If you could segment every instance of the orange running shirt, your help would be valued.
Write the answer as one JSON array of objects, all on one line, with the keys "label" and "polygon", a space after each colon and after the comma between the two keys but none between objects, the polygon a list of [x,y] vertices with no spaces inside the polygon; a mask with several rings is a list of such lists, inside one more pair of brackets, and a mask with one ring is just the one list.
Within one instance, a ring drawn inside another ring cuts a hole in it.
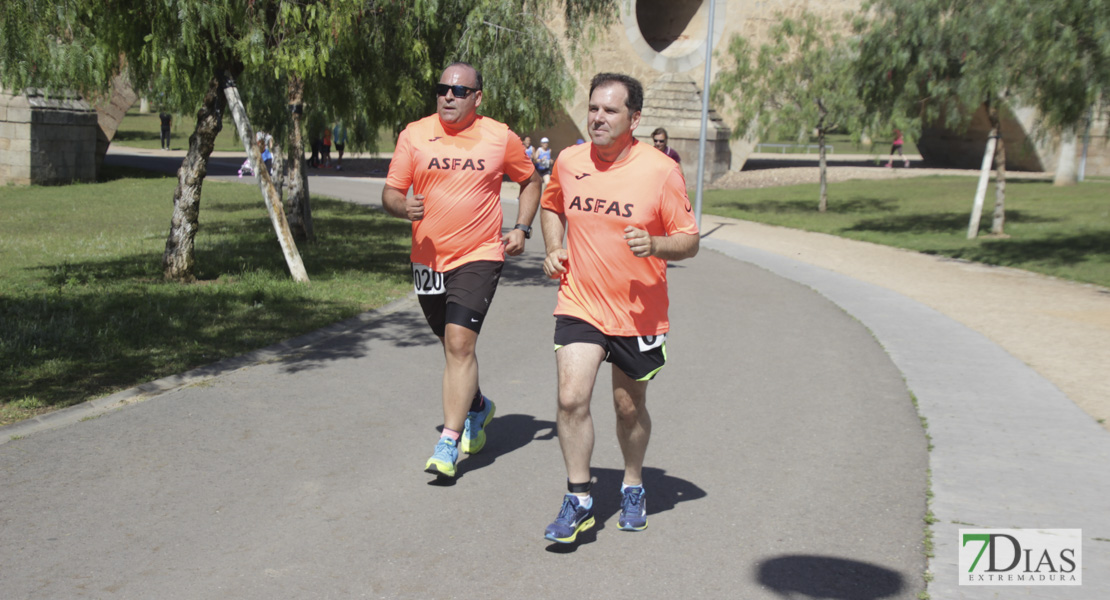
[{"label": "orange running shirt", "polygon": [[669,331],[666,261],[655,257],[640,258],[633,255],[624,238],[624,228],[630,225],[657,236],[679,233],[698,234],[680,165],[666,155],[639,142],[634,142],[628,155],[620,161],[610,164],[598,161],[589,143],[570,147],[560,152],[550,182],[541,199],[541,207],[565,216],[567,233],[568,270],[561,280],[555,314],[571,316],[587,321],[607,335],[623,337],[657,335]]},{"label": "orange running shirt", "polygon": [[407,192],[411,185],[414,194],[424,194],[425,212],[423,219],[412,223],[412,262],[426,265],[436,272],[446,272],[467,263],[481,260],[504,261],[504,252],[501,241],[502,215],[500,196],[503,175],[508,174],[513,181],[521,182],[533,175],[534,167],[526,155],[520,138],[504,124],[480,115],[471,126],[454,135],[444,129],[437,113],[408,125],[399,137],[386,180],[388,186]]}]

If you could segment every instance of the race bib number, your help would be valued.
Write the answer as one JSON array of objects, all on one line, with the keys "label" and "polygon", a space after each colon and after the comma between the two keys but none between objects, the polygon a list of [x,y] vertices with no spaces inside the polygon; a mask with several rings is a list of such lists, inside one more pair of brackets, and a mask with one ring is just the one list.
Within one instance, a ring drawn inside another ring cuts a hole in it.
[{"label": "race bib number", "polygon": [[661,346],[664,344],[666,337],[666,333],[654,336],[641,336],[637,338],[640,351],[645,352]]},{"label": "race bib number", "polygon": [[419,295],[437,295],[446,293],[443,273],[433,271],[428,266],[417,263],[412,263],[412,269],[415,293]]}]

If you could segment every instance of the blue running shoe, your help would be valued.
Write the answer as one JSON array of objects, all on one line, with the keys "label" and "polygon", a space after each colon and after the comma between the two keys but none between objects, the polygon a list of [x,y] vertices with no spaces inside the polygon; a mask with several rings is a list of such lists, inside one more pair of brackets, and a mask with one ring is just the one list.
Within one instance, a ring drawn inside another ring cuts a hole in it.
[{"label": "blue running shoe", "polygon": [[627,531],[643,531],[647,526],[645,492],[642,486],[628,487],[622,492],[623,496],[621,512],[618,522],[619,529]]},{"label": "blue running shoe", "polygon": [[449,477],[455,477],[456,473],[456,464],[459,452],[457,446],[457,442],[447,437],[441,437],[435,448],[434,454],[428,459],[425,469],[427,473]]},{"label": "blue running shoe", "polygon": [[484,429],[491,421],[495,412],[495,404],[488,398],[483,396],[483,410],[476,412],[472,411],[468,412],[461,438],[460,450],[468,454],[476,454],[484,447],[486,440],[486,434]]},{"label": "blue running shoe", "polygon": [[546,528],[544,537],[549,540],[560,543],[570,543],[574,542],[578,533],[592,528],[595,523],[592,508],[582,508],[576,495],[568,493],[564,496],[564,500],[556,520]]}]

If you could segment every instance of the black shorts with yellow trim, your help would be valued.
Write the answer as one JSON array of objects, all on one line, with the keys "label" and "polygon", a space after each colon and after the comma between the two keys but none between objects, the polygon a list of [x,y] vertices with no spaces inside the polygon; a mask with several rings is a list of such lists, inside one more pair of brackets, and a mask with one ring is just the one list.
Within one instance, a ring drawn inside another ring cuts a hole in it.
[{"label": "black shorts with yellow trim", "polygon": [[444,336],[447,323],[459,325],[479,333],[497,288],[504,263],[500,261],[474,261],[443,273],[443,293],[418,295],[418,299],[426,319],[434,334],[440,337]]},{"label": "black shorts with yellow trim", "polygon": [[555,350],[573,343],[589,343],[601,346],[606,352],[605,360],[611,363],[635,381],[649,381],[662,369],[666,362],[667,357],[665,341],[667,333],[651,336],[608,336],[593,325],[581,319],[564,315],[556,315],[556,324],[554,338]]}]

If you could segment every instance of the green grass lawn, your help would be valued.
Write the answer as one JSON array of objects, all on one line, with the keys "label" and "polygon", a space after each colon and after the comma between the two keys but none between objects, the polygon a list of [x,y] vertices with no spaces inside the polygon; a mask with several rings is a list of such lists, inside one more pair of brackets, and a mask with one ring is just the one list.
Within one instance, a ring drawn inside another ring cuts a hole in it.
[{"label": "green grass lawn", "polygon": [[[157,112],[144,114],[133,108],[127,112],[118,129],[112,143],[121,146],[149,149],[161,149],[160,122]],[[171,150],[187,150],[189,136],[193,133],[196,123],[196,115],[174,115],[172,120],[171,141]],[[235,126],[230,115],[226,115],[222,129],[216,139],[214,151],[244,152],[244,148],[238,137]],[[375,152],[393,152],[395,145],[392,132],[389,128],[383,128],[378,134],[378,138],[374,147]],[[307,155],[310,148],[306,148]],[[353,145],[348,152],[354,149]]]},{"label": "green grass lawn", "polygon": [[828,185],[828,212],[817,213],[819,188],[817,184],[746,190],[712,190],[705,192],[703,211],[707,213],[828,234],[976,262],[1020,268],[1062,278],[1110,287],[1110,185],[1105,181],[1090,181],[1072,187],[1054,187],[1050,182],[1008,181],[1006,188],[1006,239],[981,237],[990,231],[994,200],[993,182],[988,190],[978,239],[968,241],[966,234],[977,181],[971,177],[926,177],[902,180],[860,180]]},{"label": "green grass lawn", "polygon": [[93,184],[41,187],[0,187],[0,426],[295,337],[379,306],[406,293],[410,287],[408,263],[409,225],[363,206],[315,197],[313,211],[318,243],[298,247],[312,283],[305,285],[292,282],[256,187],[206,181],[195,250],[200,282],[193,285],[168,284],[161,281],[161,260],[171,216],[174,178],[145,176]]},{"label": "green grass lawn", "polygon": [[[159,116],[157,112],[144,114],[133,108],[127,112],[111,143],[123,146],[150,149],[161,149]],[[174,115],[172,120],[171,137],[171,150],[187,150],[189,137],[195,129],[196,119],[195,115],[188,116]],[[224,120],[223,126],[215,142],[214,151],[244,152],[244,148],[237,135],[234,123],[228,113]]]}]

